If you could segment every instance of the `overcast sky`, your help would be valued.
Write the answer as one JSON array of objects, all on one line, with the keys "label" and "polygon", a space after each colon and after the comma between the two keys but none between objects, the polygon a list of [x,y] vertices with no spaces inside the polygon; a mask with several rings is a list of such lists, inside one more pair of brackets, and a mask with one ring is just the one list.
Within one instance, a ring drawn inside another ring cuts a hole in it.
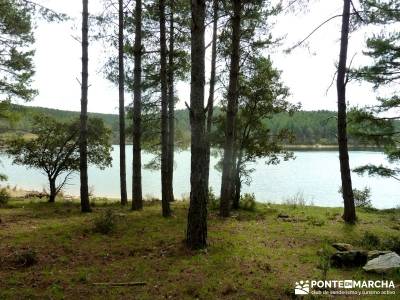
[{"label": "overcast sky", "polygon": [[[340,32],[340,17],[326,25],[313,35],[308,46],[294,50],[291,54],[284,54],[283,50],[303,39],[313,29],[327,18],[341,13],[343,0],[321,0],[312,6],[309,12],[298,14],[287,14],[277,18],[273,33],[276,37],[281,36],[287,36],[281,47],[266,51],[266,55],[271,55],[276,67],[282,71],[283,80],[291,91],[290,100],[295,103],[301,102],[305,110],[336,109],[336,90],[334,85],[326,95],[328,87],[332,81],[338,56]],[[72,37],[80,35],[81,0],[56,1],[52,0],[41,0],[47,6],[70,15],[73,20],[60,24],[48,24],[44,22],[39,22],[36,32],[36,51],[35,60],[36,72],[34,86],[39,90],[39,94],[30,105],[78,111],[80,107],[80,87],[77,81],[80,77],[81,63],[81,51],[80,44]],[[100,43],[92,43],[89,50],[90,60],[90,67],[89,112],[117,113],[118,97],[118,90],[102,76],[101,70],[105,57],[105,50]],[[374,103],[376,96],[370,86],[365,84],[351,83],[348,87],[348,100],[353,105],[364,105]],[[367,61],[362,55],[365,44],[366,30],[352,34],[349,46],[349,59],[355,55],[353,65],[355,66]],[[177,108],[182,108],[185,101],[189,102],[189,83],[178,83],[177,88],[180,101]],[[89,1],[89,9],[93,12],[97,12],[102,8],[101,1]],[[129,94],[125,102],[133,101]],[[209,56],[207,62],[209,66]]]}]

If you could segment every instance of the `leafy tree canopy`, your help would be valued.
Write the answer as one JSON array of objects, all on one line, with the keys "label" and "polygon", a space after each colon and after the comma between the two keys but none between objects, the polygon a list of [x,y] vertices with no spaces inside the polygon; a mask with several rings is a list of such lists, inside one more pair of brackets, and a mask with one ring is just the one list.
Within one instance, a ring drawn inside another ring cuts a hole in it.
[{"label": "leafy tree canopy", "polygon": [[[33,122],[33,127],[32,132],[34,137],[29,139],[21,137],[10,138],[7,142],[5,151],[9,156],[13,157],[13,164],[23,165],[41,170],[47,175],[50,186],[50,197],[55,197],[65,184],[72,173],[79,170],[79,120],[67,121],[59,121],[48,116],[40,115],[35,115]],[[110,139],[111,130],[107,129],[102,120],[94,118],[90,118],[88,122],[88,162],[102,169],[111,165],[112,160],[111,153],[112,149]],[[65,178],[56,185],[56,180],[63,174]]]},{"label": "leafy tree canopy", "polygon": [[[351,74],[354,78],[372,83],[375,89],[379,90],[390,87],[391,93],[385,97],[378,97],[378,104],[372,107],[358,108],[353,109],[350,115],[351,133],[360,139],[366,141],[370,141],[383,146],[390,162],[398,162],[400,158],[399,141],[400,132],[395,121],[400,119],[398,112],[400,105],[399,89],[397,89],[400,78],[400,31],[398,30],[400,22],[400,5],[399,1],[393,0],[361,0],[363,11],[362,18],[365,23],[378,26],[382,26],[382,31],[367,38],[366,42],[367,50],[363,53],[372,59],[372,63],[355,70],[351,70]],[[357,168],[355,171],[362,174],[375,175],[386,177],[396,177],[400,172],[399,168],[393,167],[368,165]]]}]

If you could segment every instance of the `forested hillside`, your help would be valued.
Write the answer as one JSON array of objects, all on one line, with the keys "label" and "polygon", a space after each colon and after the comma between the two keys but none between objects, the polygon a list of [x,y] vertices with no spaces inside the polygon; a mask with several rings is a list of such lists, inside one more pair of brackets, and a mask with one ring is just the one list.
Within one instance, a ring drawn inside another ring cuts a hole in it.
[{"label": "forested hillside", "polygon": [[[273,133],[285,128],[291,130],[295,136],[295,140],[294,145],[336,145],[336,131],[335,112],[331,111],[300,111],[291,116],[287,114],[280,114],[269,120],[265,120],[268,124]],[[11,125],[4,122],[0,123],[0,133],[15,132],[29,133],[30,129],[31,117],[35,114],[42,113],[50,115],[59,119],[79,118],[79,112],[68,111],[38,107],[33,107],[14,105],[13,110],[19,113],[20,117]],[[189,141],[190,135],[190,127],[189,116],[186,110],[176,110],[176,130],[180,132],[179,136],[184,139],[184,143]],[[118,143],[118,116],[113,114],[90,113],[91,116],[101,118],[113,132],[113,143]],[[220,109],[216,109],[216,116],[220,113]],[[128,132],[128,140],[130,140],[130,132]],[[126,122],[130,125],[130,119]],[[354,145],[355,143],[351,140]]]}]

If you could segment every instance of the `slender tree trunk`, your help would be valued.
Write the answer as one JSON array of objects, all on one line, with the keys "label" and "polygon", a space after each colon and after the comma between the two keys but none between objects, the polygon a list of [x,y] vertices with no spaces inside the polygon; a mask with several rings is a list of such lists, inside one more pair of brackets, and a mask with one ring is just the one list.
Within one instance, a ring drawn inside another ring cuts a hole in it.
[{"label": "slender tree trunk", "polygon": [[81,94],[81,104],[80,127],[80,140],[79,144],[80,152],[80,186],[81,208],[81,212],[89,212],[91,211],[89,199],[88,184],[88,169],[87,146],[87,121],[88,117],[87,113],[88,97],[88,48],[89,44],[88,39],[88,0],[83,0],[82,25],[82,71]]},{"label": "slender tree trunk", "polygon": [[344,0],[344,4],[342,22],[341,42],[340,53],[337,76],[338,111],[338,137],[339,153],[341,177],[344,203],[344,213],[343,218],[346,223],[354,223],[356,219],[353,190],[352,189],[351,173],[349,163],[347,132],[346,100],[346,86],[347,82],[346,75],[347,71],[346,69],[350,18],[350,0]]},{"label": "slender tree trunk", "polygon": [[205,40],[204,42],[206,5],[204,0],[192,0],[191,41],[191,84],[190,107],[191,137],[191,174],[190,176],[191,188],[186,241],[187,247],[191,249],[201,249],[207,247],[207,198],[208,188],[205,176],[206,150],[205,116],[204,101],[205,69]]},{"label": "slender tree trunk", "polygon": [[232,21],[232,49],[230,69],[230,75],[228,91],[228,98],[226,122],[225,142],[224,149],[223,167],[222,176],[221,191],[220,216],[224,217],[228,217],[230,214],[232,196],[233,168],[234,168],[233,163],[235,128],[235,122],[238,106],[238,91],[239,75],[240,53],[240,46],[241,0],[233,0],[234,14]]},{"label": "slender tree trunk", "polygon": [[174,201],[173,185],[174,165],[174,154],[175,132],[175,107],[174,84],[174,25],[174,0],[170,0],[170,19],[169,38],[168,71],[168,117],[169,125],[168,148],[168,173],[169,171],[168,180],[169,197],[169,201]]},{"label": "slender tree trunk", "polygon": [[168,122],[168,93],[167,70],[167,59],[166,36],[166,29],[165,6],[165,0],[159,0],[159,11],[160,33],[160,69],[161,91],[161,174],[162,196],[162,214],[165,218],[171,215],[170,206],[170,195],[171,193],[169,184],[170,182],[168,176],[169,176],[168,153],[168,141],[169,137]]},{"label": "slender tree trunk", "polygon": [[241,185],[240,174],[240,170],[242,162],[242,150],[240,150],[238,155],[237,162],[235,167],[234,176],[235,183],[234,184],[235,188],[234,189],[234,196],[233,200],[232,209],[237,210],[240,208]]},{"label": "slender tree trunk", "polygon": [[216,70],[217,48],[217,40],[218,20],[219,16],[218,15],[219,6],[218,0],[213,0],[213,28],[212,45],[211,64],[210,85],[208,101],[207,108],[207,136],[206,134],[207,139],[205,172],[206,182],[208,187],[209,185],[210,159],[211,148],[210,137],[212,128],[212,124],[214,104],[215,87],[216,75]]},{"label": "slender tree trunk", "polygon": [[126,172],[126,158],[125,135],[125,103],[124,94],[125,88],[124,59],[124,19],[123,0],[119,0],[119,32],[118,36],[119,44],[119,102],[119,119],[120,151],[120,182],[121,204],[126,206],[127,202]]},{"label": "slender tree trunk", "polygon": [[141,135],[142,131],[141,126],[141,101],[142,61],[142,0],[136,0],[135,15],[135,34],[134,57],[134,92],[133,115],[133,156],[132,173],[132,210],[140,210],[143,208],[142,189],[141,160]]},{"label": "slender tree trunk", "polygon": [[49,178],[50,191],[49,198],[49,203],[53,203],[55,202],[56,194],[57,194],[56,189],[56,184],[55,179],[51,178]]}]

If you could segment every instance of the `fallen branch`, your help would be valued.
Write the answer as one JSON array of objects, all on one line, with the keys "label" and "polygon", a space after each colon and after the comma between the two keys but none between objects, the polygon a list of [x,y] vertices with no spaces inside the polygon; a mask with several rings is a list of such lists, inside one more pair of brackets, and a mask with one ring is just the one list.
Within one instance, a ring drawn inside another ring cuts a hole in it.
[{"label": "fallen branch", "polygon": [[106,282],[102,283],[93,283],[93,285],[102,286],[143,286],[147,284],[146,282],[120,282],[122,283],[114,282]]}]

